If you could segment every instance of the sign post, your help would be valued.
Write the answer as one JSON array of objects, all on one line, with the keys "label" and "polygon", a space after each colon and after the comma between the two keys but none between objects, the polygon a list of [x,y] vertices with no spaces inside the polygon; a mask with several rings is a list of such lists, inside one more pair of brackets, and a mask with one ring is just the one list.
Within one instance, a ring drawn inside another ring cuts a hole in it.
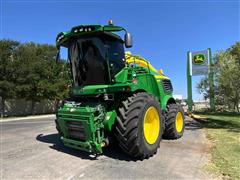
[{"label": "sign post", "polygon": [[213,73],[214,69],[214,66],[211,53],[211,49],[209,48],[208,48],[209,58],[209,64],[210,68],[209,77],[209,82],[210,98],[210,109],[214,111],[215,109],[214,93],[214,71]]},{"label": "sign post", "polygon": [[192,99],[192,76],[190,74],[190,62],[191,58],[190,55],[191,55],[190,51],[188,51],[187,56],[187,95],[188,93],[187,98],[187,102],[189,111],[192,111],[193,100]]},{"label": "sign post", "polygon": [[189,51],[187,54],[187,89],[188,95],[187,99],[189,111],[192,111],[193,102],[192,97],[192,76],[207,75],[208,75],[209,80],[210,98],[210,108],[213,110],[215,110],[214,98],[214,93],[213,66],[211,54],[211,50],[209,47],[207,50],[192,52]]}]

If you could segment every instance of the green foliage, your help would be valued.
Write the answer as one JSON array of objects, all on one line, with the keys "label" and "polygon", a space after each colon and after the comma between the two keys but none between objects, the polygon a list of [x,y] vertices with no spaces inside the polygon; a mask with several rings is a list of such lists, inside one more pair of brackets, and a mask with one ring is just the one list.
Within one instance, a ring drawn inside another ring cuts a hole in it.
[{"label": "green foliage", "polygon": [[32,42],[20,44],[19,42],[8,40],[0,40],[0,58],[1,56],[0,65],[0,95],[3,99],[22,98],[32,101],[34,107],[34,103],[46,99],[58,101],[63,98],[68,94],[68,89],[67,87],[70,82],[69,78],[69,74],[66,65],[65,61],[62,60],[58,63],[55,62],[55,58],[57,50],[54,46],[46,44],[41,45]]},{"label": "green foliage", "polygon": [[16,77],[14,74],[15,70],[15,66],[13,56],[15,53],[15,52],[19,45],[19,42],[10,40],[0,40],[0,95],[4,100],[7,99],[14,97],[15,97],[16,94],[14,89],[15,85]]},{"label": "green foliage", "polygon": [[[237,43],[225,51],[221,51],[217,52],[214,58],[215,59],[214,66],[215,89],[215,97],[216,105],[217,105],[223,108],[228,108],[229,110],[238,111],[239,113],[240,93],[240,83],[239,79],[240,65],[240,42],[237,42]],[[203,94],[205,99],[209,98],[209,82],[207,77],[201,79],[196,88],[200,91],[199,92]]]},{"label": "green foliage", "polygon": [[17,90],[20,98],[25,98],[29,100],[36,101],[40,101],[44,99],[58,100],[64,97],[67,93],[66,87],[68,84],[68,75],[66,67],[66,64],[62,61],[58,63],[55,62],[56,48],[50,45],[42,45],[31,43],[23,44],[19,47],[15,57],[17,62],[21,67],[17,73],[18,75],[18,88]]},{"label": "green foliage", "polygon": [[240,65],[240,42],[236,42],[236,44],[230,47],[228,50],[229,53],[236,58],[236,60]]},{"label": "green foliage", "polygon": [[197,88],[199,92],[199,93],[203,94],[203,96],[205,100],[209,98],[210,91],[209,86],[209,79],[205,77],[204,79],[203,77],[197,85]]},{"label": "green foliage", "polygon": [[16,96],[15,87],[16,76],[14,74],[15,70],[15,66],[13,56],[15,52],[19,45],[19,42],[11,40],[0,40],[0,93],[2,110],[1,111],[1,116],[4,116],[5,108],[5,100],[8,99],[12,98]]},{"label": "green foliage", "polygon": [[[240,66],[237,59],[237,56],[236,56],[230,52],[232,51],[227,50],[226,52],[222,52],[217,54],[216,57],[216,62],[217,66],[219,69],[217,75],[216,73],[216,77],[218,81],[218,86],[219,94],[221,94],[223,98],[223,101],[227,104],[230,109],[237,110],[239,113],[239,109],[238,107],[240,100],[240,83],[239,78]],[[239,50],[240,53],[240,47],[238,50]]]}]

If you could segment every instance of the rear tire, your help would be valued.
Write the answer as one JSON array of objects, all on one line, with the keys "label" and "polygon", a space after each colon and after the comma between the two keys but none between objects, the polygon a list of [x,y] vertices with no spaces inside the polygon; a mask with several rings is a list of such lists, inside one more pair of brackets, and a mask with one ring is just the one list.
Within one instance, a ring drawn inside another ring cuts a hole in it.
[{"label": "rear tire", "polygon": [[167,110],[165,118],[165,130],[163,136],[164,139],[178,139],[182,137],[184,132],[185,126],[185,118],[183,109],[181,105],[179,104],[170,104],[167,106]]},{"label": "rear tire", "polygon": [[148,158],[157,152],[158,147],[159,147],[162,135],[163,125],[163,118],[159,103],[157,99],[153,95],[146,93],[137,93],[130,97],[126,100],[122,102],[122,106],[119,108],[115,130],[115,135],[121,149],[131,156],[139,159],[143,159]]}]

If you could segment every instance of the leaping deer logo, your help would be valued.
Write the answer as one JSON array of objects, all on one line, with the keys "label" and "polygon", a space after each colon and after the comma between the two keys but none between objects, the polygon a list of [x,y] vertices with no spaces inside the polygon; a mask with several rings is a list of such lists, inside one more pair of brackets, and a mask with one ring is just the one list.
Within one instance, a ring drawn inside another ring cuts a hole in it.
[{"label": "leaping deer logo", "polygon": [[205,55],[203,54],[197,54],[195,55],[194,55],[193,59],[193,63],[199,65],[206,63],[205,62]]}]

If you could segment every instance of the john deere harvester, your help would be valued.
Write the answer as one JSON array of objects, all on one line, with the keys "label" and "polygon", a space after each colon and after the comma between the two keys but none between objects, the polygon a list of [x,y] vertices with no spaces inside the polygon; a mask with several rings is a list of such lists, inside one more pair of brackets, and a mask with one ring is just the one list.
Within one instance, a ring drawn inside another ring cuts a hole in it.
[{"label": "john deere harvester", "polygon": [[[58,110],[56,117],[56,127],[60,135],[64,145],[94,154],[102,154],[103,148],[113,142],[117,143],[121,149],[134,158],[141,159],[147,158],[156,153],[162,138],[171,139],[179,139],[183,134],[185,125],[184,120],[184,114],[181,106],[176,103],[172,96],[173,89],[170,79],[164,75],[162,70],[158,71],[146,60],[142,57],[125,53],[124,46],[128,48],[132,47],[132,39],[130,34],[123,27],[115,26],[110,21],[108,25],[82,25],[74,27],[69,31],[58,33],[56,40],[56,44],[58,50],[57,60],[59,60],[59,54],[62,46],[68,49],[68,59],[71,71],[72,85],[70,97],[64,100]],[[120,31],[125,32],[124,40],[118,35]]]}]

